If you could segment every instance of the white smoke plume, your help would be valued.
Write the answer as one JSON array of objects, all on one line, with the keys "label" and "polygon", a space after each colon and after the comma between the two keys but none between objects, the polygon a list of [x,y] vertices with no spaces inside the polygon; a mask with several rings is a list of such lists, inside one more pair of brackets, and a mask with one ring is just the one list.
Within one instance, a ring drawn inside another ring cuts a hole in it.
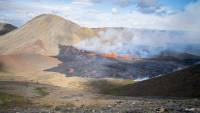
[{"label": "white smoke plume", "polygon": [[163,51],[171,51],[189,53],[193,54],[200,55],[200,33],[198,32],[192,32],[174,31],[170,31],[148,30],[140,29],[120,28],[108,28],[104,31],[100,32],[99,37],[94,37],[90,39],[83,41],[75,46],[79,48],[100,53],[105,53],[114,52],[122,55],[124,54],[141,57],[150,57],[158,54]]}]

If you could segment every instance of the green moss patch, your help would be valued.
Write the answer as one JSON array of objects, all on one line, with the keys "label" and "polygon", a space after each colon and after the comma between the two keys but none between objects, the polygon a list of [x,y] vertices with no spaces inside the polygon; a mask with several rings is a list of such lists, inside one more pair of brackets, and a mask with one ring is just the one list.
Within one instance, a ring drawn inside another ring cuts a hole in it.
[{"label": "green moss patch", "polygon": [[9,94],[0,92],[0,106],[4,108],[16,107],[17,106],[23,107],[31,103],[25,98],[21,96]]},{"label": "green moss patch", "polygon": [[124,80],[118,79],[120,80],[116,79],[102,79],[100,80],[94,80],[90,81],[89,85],[95,88],[96,89],[98,89],[100,93],[105,94],[112,94],[112,91],[114,91],[114,89],[124,86],[126,86],[126,85],[134,83],[134,81],[132,80]]},{"label": "green moss patch", "polygon": [[48,88],[42,87],[37,87],[39,88],[35,88],[36,93],[37,93],[41,96],[45,96],[49,95],[49,93],[47,89]]}]

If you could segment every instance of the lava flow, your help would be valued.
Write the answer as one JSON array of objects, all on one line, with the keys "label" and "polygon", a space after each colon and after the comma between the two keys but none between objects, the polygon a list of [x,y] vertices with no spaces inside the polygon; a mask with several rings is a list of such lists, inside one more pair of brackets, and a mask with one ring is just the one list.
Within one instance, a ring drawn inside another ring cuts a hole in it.
[{"label": "lava flow", "polygon": [[126,54],[124,55],[120,55],[114,52],[110,52],[112,53],[105,53],[101,55],[103,57],[113,59],[117,59],[130,60],[132,58],[130,56]]},{"label": "lava flow", "polygon": [[113,52],[109,53],[105,53],[101,55],[103,57],[113,59],[117,59],[118,58],[118,54]]}]

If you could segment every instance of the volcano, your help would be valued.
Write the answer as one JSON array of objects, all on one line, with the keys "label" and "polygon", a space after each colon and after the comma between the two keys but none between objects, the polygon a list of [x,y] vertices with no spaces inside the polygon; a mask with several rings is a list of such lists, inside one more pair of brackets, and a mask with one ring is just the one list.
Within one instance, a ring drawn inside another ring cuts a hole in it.
[{"label": "volcano", "polygon": [[[166,74],[174,71],[178,69],[186,67],[195,63],[200,60],[198,56],[188,54],[184,54],[184,59],[182,54],[176,53],[176,54],[167,52],[161,53],[160,56],[155,56],[155,58],[147,59],[135,57],[133,54],[126,54],[122,52],[127,50],[123,47],[121,48],[122,54],[118,54],[116,51],[106,52],[92,51],[79,48],[77,45],[89,40],[90,43],[84,43],[86,48],[99,43],[95,41],[99,41],[103,44],[96,46],[103,47],[99,49],[104,49],[104,43],[111,46],[126,41],[131,40],[133,35],[132,30],[128,30],[124,28],[88,28],[82,27],[70,21],[58,16],[49,14],[44,14],[34,18],[21,27],[15,30],[0,37],[0,70],[2,71],[15,73],[38,72],[53,72],[60,73],[66,76],[95,77],[94,78],[110,77],[130,79],[147,78],[151,78],[162,74]],[[116,34],[111,34],[114,32]],[[185,60],[186,57],[187,63]]]},{"label": "volcano", "polygon": [[[58,16],[50,14],[44,14],[34,18],[22,26],[5,34],[0,36],[0,112],[46,112],[46,109],[50,109],[49,112],[89,112],[104,112],[113,113],[118,112],[127,113],[138,112],[145,113],[149,111],[153,113],[163,111],[188,112],[188,108],[194,107],[194,110],[199,110],[200,100],[196,98],[200,96],[199,87],[200,89],[200,63],[199,65],[200,58],[198,55],[200,47],[198,44],[189,46],[175,43],[172,44],[162,45],[166,43],[161,41],[154,42],[157,36],[167,35],[162,39],[175,35],[168,35],[175,32],[168,32],[148,30],[139,30],[124,28],[88,28],[84,27]],[[185,99],[177,97],[196,97],[194,99]],[[177,47],[175,51],[168,51],[168,46],[171,50]],[[126,111],[133,107],[135,111]],[[145,41],[150,42],[150,45],[145,45]],[[174,99],[170,97],[176,97],[179,99]],[[150,99],[145,97],[150,95]],[[170,38],[171,42],[175,41]]]},{"label": "volcano", "polygon": [[[104,54],[97,54],[97,53],[84,50],[81,50],[71,46],[65,46],[59,45],[60,50],[59,54],[54,58],[57,58],[61,63],[57,66],[46,70],[44,71],[57,72],[64,74],[66,75],[64,76],[73,76],[75,75],[81,77],[102,78],[106,77],[117,78],[130,79],[151,78],[162,74],[166,74],[175,71],[176,69],[183,68],[186,66],[188,66],[192,64],[184,63],[184,61],[174,60],[169,62],[168,60],[145,59],[135,58],[131,58],[127,59],[126,57],[124,58],[120,58],[123,56],[118,56],[118,55],[114,53]],[[199,61],[198,59],[195,60]],[[190,59],[193,60],[195,59]]]},{"label": "volcano", "polygon": [[88,28],[84,28],[70,21],[58,16],[49,14],[45,14],[37,17],[36,17],[18,29],[12,32],[1,37],[0,42],[0,54],[4,55],[8,54],[23,53],[33,53],[51,56],[57,55],[59,50],[58,47],[59,44],[66,45],[72,45],[77,43],[85,39],[90,38],[96,35],[97,33],[96,31]]}]

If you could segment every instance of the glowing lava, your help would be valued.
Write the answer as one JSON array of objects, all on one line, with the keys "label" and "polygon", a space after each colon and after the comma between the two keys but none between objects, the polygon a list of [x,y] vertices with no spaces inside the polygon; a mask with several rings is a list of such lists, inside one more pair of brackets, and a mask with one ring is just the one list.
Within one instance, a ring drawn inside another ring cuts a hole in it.
[{"label": "glowing lava", "polygon": [[103,57],[113,59],[117,59],[130,60],[132,58],[128,55],[120,55],[114,52],[110,52],[112,53],[105,53],[101,55]]},{"label": "glowing lava", "polygon": [[118,58],[118,54],[113,52],[109,53],[105,53],[101,55],[106,58],[117,59]]}]

